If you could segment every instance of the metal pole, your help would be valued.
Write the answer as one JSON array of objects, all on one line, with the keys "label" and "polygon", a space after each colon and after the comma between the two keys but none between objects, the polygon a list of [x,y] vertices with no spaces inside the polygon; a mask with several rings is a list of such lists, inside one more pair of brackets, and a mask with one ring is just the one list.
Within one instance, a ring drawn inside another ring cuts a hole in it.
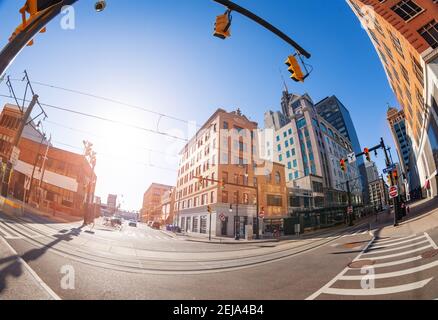
[{"label": "metal pole", "polygon": [[41,147],[46,137],[43,134],[42,138],[41,142],[40,142],[37,154],[35,159],[31,177],[28,194],[27,198],[27,200],[25,196],[24,203],[28,203],[29,201],[29,199],[28,198],[31,197],[32,188],[33,184],[34,176],[37,164],[39,159],[40,159],[40,155]]},{"label": "metal pole", "polygon": [[246,9],[228,0],[212,0],[224,6],[233,11],[235,11],[243,15],[259,24],[267,29],[282,39],[286,42],[291,45],[301,54],[307,58],[311,58],[311,54],[304,49],[298,44],[289,37],[277,28],[263,19]]},{"label": "metal pole", "polygon": [[257,221],[256,228],[257,226],[256,234],[256,238],[257,240],[260,239],[260,232],[259,215],[260,208],[259,201],[259,194],[258,185],[256,185],[256,199]]},{"label": "metal pole", "polygon": [[[394,226],[398,226],[398,199],[396,198],[393,199],[394,209]],[[383,138],[381,138],[381,145],[384,151],[385,156],[386,160],[386,163],[388,167],[392,165],[392,163],[388,154]],[[393,171],[391,170],[389,171],[390,177],[391,186],[395,186],[393,175]]]},{"label": "metal pole", "polygon": [[[31,115],[31,113],[38,100],[38,95],[34,95],[31,102],[23,116],[21,120],[17,131],[16,131],[12,145],[14,147],[18,147],[19,142],[21,138],[23,131]],[[7,163],[5,172],[3,177],[1,193],[3,197],[7,197],[8,195],[9,184],[12,171],[13,167],[11,160],[9,159]]]},{"label": "metal pole", "polygon": [[236,206],[235,227],[236,231],[235,236],[235,240],[240,240],[240,225],[238,209],[239,203],[239,190],[237,190],[237,199]]},{"label": "metal pole", "polygon": [[211,241],[211,232],[212,218],[212,214],[210,211],[209,216],[210,214],[209,229],[209,241]]},{"label": "metal pole", "polygon": [[[347,188],[348,202],[348,209],[349,211],[352,206],[351,193],[350,186],[350,182],[348,179],[346,183]],[[354,225],[353,221],[353,217],[354,213],[352,212],[351,214],[350,212],[348,213],[349,217],[349,226],[353,226]]]}]

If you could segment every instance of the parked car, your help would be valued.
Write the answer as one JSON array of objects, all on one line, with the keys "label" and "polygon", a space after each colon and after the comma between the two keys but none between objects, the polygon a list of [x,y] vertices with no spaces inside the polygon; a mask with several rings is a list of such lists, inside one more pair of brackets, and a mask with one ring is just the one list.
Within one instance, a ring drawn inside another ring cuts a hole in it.
[{"label": "parked car", "polygon": [[137,227],[137,222],[132,220],[131,222],[130,220],[128,225],[131,227]]}]

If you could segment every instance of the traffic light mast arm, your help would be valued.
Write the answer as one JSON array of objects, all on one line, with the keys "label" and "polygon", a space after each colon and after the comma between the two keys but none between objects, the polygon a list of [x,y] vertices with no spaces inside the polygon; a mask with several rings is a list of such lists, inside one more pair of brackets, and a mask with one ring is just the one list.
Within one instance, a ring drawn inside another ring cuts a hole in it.
[{"label": "traffic light mast arm", "polygon": [[228,0],[212,0],[224,6],[233,11],[235,11],[243,15],[259,24],[278,36],[286,42],[294,47],[300,54],[309,59],[312,55],[304,49],[287,35],[271,24],[248,10]]},{"label": "traffic light mast arm", "polygon": [[23,31],[16,35],[14,39],[7,44],[0,53],[0,76],[2,76],[5,72],[14,59],[24,47],[28,44],[30,40],[52,20],[61,12],[63,6],[72,5],[79,0],[53,0],[53,5],[42,11],[41,14],[36,17],[25,27]]},{"label": "traffic light mast arm", "polygon": [[[257,190],[257,188],[256,186],[252,186],[239,184],[226,182],[226,183],[222,181],[214,179],[206,178],[202,177],[202,179],[204,181],[206,181],[216,183],[224,183],[224,185],[228,185],[232,186],[248,188],[252,189]],[[201,177],[197,177],[196,179],[200,179]]]}]

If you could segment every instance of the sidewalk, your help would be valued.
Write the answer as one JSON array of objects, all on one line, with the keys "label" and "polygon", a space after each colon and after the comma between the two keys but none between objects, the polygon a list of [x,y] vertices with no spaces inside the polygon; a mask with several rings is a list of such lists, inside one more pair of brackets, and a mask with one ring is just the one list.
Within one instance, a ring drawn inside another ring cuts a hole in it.
[{"label": "sidewalk", "polygon": [[410,207],[410,213],[401,221],[397,227],[394,227],[394,213],[381,215],[378,222],[372,224],[372,229],[376,229],[375,235],[381,237],[407,236],[426,232],[433,229],[438,228],[438,198],[435,199],[423,200],[413,204]]},{"label": "sidewalk", "polygon": [[60,298],[46,285],[42,281],[30,267],[19,257],[14,249],[0,236],[0,300],[59,300]]}]

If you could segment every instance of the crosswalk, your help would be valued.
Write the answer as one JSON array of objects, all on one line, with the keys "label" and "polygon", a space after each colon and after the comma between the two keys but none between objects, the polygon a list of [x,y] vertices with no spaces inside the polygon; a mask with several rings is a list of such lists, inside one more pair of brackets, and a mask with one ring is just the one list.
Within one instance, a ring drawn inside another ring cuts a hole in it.
[{"label": "crosswalk", "polygon": [[132,231],[128,230],[130,231],[124,231],[122,232],[122,236],[127,236],[127,237],[147,240],[159,240],[174,241],[179,239],[172,237],[164,235],[145,233],[146,232]]},{"label": "crosswalk", "polygon": [[21,239],[25,238],[25,237],[34,239],[43,236],[41,233],[38,233],[29,228],[28,228],[24,225],[16,223],[8,223],[4,221],[0,221],[0,236],[1,236],[6,239],[11,240]]},{"label": "crosswalk", "polygon": [[433,280],[438,271],[438,247],[428,234],[426,233],[396,238],[374,238],[353,261],[345,269],[322,288],[310,296],[306,300],[343,298],[351,299],[374,298],[381,298],[395,295],[402,298],[407,295],[411,297],[416,295],[420,289],[424,288]]}]

